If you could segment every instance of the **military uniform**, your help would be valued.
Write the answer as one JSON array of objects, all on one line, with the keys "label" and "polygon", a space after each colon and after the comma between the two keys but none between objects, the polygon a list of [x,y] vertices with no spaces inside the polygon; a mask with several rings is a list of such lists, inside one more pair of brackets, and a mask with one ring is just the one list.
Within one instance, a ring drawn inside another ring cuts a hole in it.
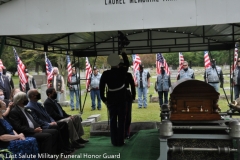
[{"label": "military uniform", "polygon": [[[109,111],[110,117],[110,123],[111,141],[114,146],[122,146],[124,143],[125,118],[126,112],[126,98],[127,100],[125,81],[127,76],[127,72],[124,68],[112,67],[110,70],[104,71],[101,77],[100,82],[100,92],[101,100],[106,104]],[[124,63],[127,67],[129,66],[129,62],[126,54],[124,52],[122,55],[124,62]],[[113,55],[113,58],[119,58],[117,62],[110,66],[116,66],[120,63],[120,59],[117,55]],[[110,65],[112,59],[110,58],[111,54],[108,58],[108,62]],[[106,91],[106,96],[105,93],[105,89],[106,85],[108,88]]]}]

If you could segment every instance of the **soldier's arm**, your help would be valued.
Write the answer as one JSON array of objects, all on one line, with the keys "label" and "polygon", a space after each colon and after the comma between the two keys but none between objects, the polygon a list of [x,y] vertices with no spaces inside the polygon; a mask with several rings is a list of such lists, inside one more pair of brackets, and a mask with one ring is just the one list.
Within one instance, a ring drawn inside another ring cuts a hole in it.
[{"label": "soldier's arm", "polygon": [[128,68],[130,65],[127,55],[125,52],[122,52],[122,57],[124,62],[124,66],[126,66]]},{"label": "soldier's arm", "polygon": [[100,91],[100,95],[101,99],[105,104],[107,100],[107,99],[105,95],[105,91],[106,81],[106,77],[105,79],[106,75],[106,71],[105,73],[104,71],[101,77],[99,87]]},{"label": "soldier's arm", "polygon": [[136,90],[133,77],[132,78],[132,74],[129,73],[128,76],[129,74],[129,82],[131,87],[132,99],[135,100],[136,96]]}]

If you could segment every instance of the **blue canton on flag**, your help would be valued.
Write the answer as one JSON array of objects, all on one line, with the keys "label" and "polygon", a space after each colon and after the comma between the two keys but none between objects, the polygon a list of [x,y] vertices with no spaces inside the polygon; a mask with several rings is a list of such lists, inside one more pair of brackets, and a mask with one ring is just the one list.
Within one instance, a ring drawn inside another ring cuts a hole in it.
[{"label": "blue canton on flag", "polygon": [[157,61],[159,61],[162,65],[163,67],[164,65],[164,59],[161,53],[158,53],[157,56]]}]

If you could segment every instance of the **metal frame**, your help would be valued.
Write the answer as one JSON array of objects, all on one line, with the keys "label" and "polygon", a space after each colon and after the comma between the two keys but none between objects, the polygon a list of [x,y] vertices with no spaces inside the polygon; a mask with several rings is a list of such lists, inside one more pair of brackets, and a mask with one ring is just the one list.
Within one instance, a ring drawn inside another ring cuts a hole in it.
[{"label": "metal frame", "polygon": [[[134,30],[122,31],[126,37],[128,37],[129,41],[134,44],[126,47],[130,54],[134,53],[147,54],[160,52],[164,49],[164,53],[171,52],[177,52],[173,49],[177,49],[179,53],[180,52],[197,51],[201,51],[201,48],[205,48],[205,50],[228,50],[232,48],[233,44],[240,40],[240,24],[227,24],[218,34],[214,29],[214,33],[213,30],[214,26],[187,27],[179,28],[153,29],[138,30]],[[118,46],[114,44],[118,42],[118,31],[112,31],[110,32],[103,32],[81,33],[73,33],[50,35],[43,36],[39,37],[35,35],[15,36],[6,36],[5,46],[6,45],[47,52],[59,53],[60,54],[65,54],[66,51],[71,51],[76,50],[81,51],[91,51],[102,52],[104,56],[104,52],[114,52],[118,50]],[[162,38],[155,35],[161,36],[162,34],[169,35]],[[140,43],[144,45],[133,45]],[[47,40],[51,37],[54,37],[50,40]],[[87,39],[84,37],[90,37]]]},{"label": "metal frame", "polygon": [[[217,139],[222,140],[220,139],[228,140],[232,140],[232,139],[229,135],[225,134],[217,134],[219,135],[213,134],[215,135],[211,134],[175,134],[169,138],[159,138],[160,142],[160,155],[158,159],[159,160],[166,160],[168,159],[168,155],[169,147],[167,143],[168,143],[168,139]],[[235,139],[237,140],[237,144],[238,154],[240,153],[240,141],[239,139]],[[239,155],[238,160],[240,160],[240,156]]]}]

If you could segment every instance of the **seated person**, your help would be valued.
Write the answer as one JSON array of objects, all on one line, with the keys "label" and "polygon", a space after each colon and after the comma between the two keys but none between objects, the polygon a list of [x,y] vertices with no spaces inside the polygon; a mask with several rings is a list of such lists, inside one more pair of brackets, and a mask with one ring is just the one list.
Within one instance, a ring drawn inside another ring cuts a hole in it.
[{"label": "seated person", "polygon": [[[70,147],[69,137],[68,126],[69,125],[65,122],[55,122],[53,118],[50,116],[49,115],[46,110],[45,107],[43,107],[41,103],[40,103],[37,101],[41,99],[41,94],[39,93],[37,89],[30,89],[27,94],[28,97],[30,101],[27,103],[26,108],[30,110],[31,111],[30,113],[35,121],[44,129],[56,129],[59,131],[61,139],[60,137],[59,141],[61,140],[64,151],[66,151],[66,154],[71,152],[75,150]],[[79,145],[78,147],[80,148]],[[76,149],[76,146],[75,147]]]},{"label": "seated person", "polygon": [[60,145],[58,145],[59,139],[58,141],[59,135],[60,135],[56,129],[42,129],[38,123],[34,121],[32,117],[28,112],[25,107],[25,106],[28,102],[27,98],[26,93],[22,92],[18,92],[14,97],[13,100],[15,105],[9,113],[9,119],[11,124],[16,131],[18,133],[22,133],[29,137],[33,137],[37,140],[39,148],[39,152],[41,153],[56,154],[60,151],[61,151]]},{"label": "seated person", "polygon": [[44,103],[44,107],[45,107],[49,115],[56,121],[64,121],[68,123],[68,129],[71,143],[73,148],[77,144],[78,146],[78,144],[82,147],[84,147],[83,143],[89,142],[87,141],[89,140],[85,140],[80,137],[84,134],[83,126],[82,128],[81,122],[82,120],[80,116],[79,115],[75,115],[73,116],[69,115],[64,111],[59,103],[58,104],[56,100],[57,96],[57,93],[55,89],[51,87],[46,90],[46,93],[48,97],[45,101]]},{"label": "seated person", "polygon": [[2,113],[6,110],[6,106],[4,102],[1,99],[0,102],[0,149],[8,149],[14,156],[18,156],[17,157],[13,159],[21,159],[20,155],[25,155],[25,154],[30,156],[36,155],[37,158],[38,152],[38,145],[36,139],[32,137],[25,137],[23,133],[18,134],[14,131],[12,126],[3,118]]},{"label": "seated person", "polygon": [[8,122],[8,118],[7,118],[10,111],[14,105],[13,106],[13,102],[12,102],[7,99],[6,100],[3,92],[4,91],[0,89],[0,100],[1,100],[5,103],[7,107],[5,112],[2,114],[6,121],[7,120]]}]

